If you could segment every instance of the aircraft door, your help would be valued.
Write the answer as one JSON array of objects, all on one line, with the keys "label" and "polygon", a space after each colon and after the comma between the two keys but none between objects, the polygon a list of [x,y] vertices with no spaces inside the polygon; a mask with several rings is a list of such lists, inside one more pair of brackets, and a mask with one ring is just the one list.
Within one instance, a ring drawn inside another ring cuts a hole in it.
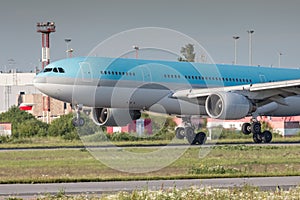
[{"label": "aircraft door", "polygon": [[143,82],[146,83],[151,83],[152,81],[152,77],[151,72],[148,66],[143,66],[142,68],[143,78]]},{"label": "aircraft door", "polygon": [[92,72],[91,68],[90,63],[86,62],[80,62],[79,65],[80,65],[80,69],[82,81],[88,82],[92,81]]},{"label": "aircraft door", "polygon": [[267,82],[266,79],[265,75],[261,74],[259,75],[261,83],[263,83]]}]

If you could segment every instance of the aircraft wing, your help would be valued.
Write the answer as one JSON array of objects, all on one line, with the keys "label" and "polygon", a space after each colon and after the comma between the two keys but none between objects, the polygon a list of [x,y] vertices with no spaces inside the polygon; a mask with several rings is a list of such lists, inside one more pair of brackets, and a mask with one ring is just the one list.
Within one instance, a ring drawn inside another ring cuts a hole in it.
[{"label": "aircraft wing", "polygon": [[291,96],[300,95],[300,79],[295,80],[281,81],[275,82],[261,83],[246,85],[235,86],[219,87],[210,88],[196,89],[177,90],[171,97],[182,99],[184,99],[188,101],[196,98],[200,99],[205,98],[210,95],[215,93],[222,92],[234,92],[242,95],[247,97],[251,100],[262,105],[271,102],[269,101],[274,101],[280,104],[285,105],[284,98]]}]

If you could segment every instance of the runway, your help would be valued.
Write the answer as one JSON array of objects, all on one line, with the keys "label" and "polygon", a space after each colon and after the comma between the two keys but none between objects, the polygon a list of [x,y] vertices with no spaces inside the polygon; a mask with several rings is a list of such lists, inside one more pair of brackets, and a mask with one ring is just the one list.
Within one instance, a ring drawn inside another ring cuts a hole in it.
[{"label": "runway", "polygon": [[172,144],[154,145],[150,144],[150,145],[145,144],[139,145],[138,144],[132,145],[109,145],[87,146],[56,146],[50,147],[46,146],[30,147],[22,147],[10,148],[12,147],[6,148],[0,148],[0,152],[3,151],[22,151],[43,150],[49,150],[64,149],[79,150],[83,148],[90,149],[105,149],[126,148],[160,148],[166,146],[169,148],[196,148],[205,147],[209,148],[215,146],[238,146],[242,145],[249,146],[300,146],[300,142],[296,141],[298,142],[274,142],[266,144],[264,143],[258,144],[250,142],[246,143],[232,143],[210,144],[206,144],[201,146],[197,145],[192,145],[180,143],[181,144]]},{"label": "runway", "polygon": [[67,194],[80,194],[78,193],[87,194],[85,193],[94,194],[99,194],[123,191],[144,190],[144,189],[155,190],[171,188],[186,188],[191,186],[202,187],[225,188],[236,187],[240,187],[247,185],[258,187],[263,190],[275,190],[276,188],[287,189],[298,186],[300,185],[300,176],[292,176],[290,177],[271,177],[249,178],[229,178],[207,179],[196,179],[174,180],[165,180],[143,181],[127,181],[105,182],[94,182],[72,183],[37,184],[10,184],[0,185],[0,198],[6,197],[10,195],[26,198],[30,198],[36,196],[46,194],[57,194],[58,192],[63,190]]}]

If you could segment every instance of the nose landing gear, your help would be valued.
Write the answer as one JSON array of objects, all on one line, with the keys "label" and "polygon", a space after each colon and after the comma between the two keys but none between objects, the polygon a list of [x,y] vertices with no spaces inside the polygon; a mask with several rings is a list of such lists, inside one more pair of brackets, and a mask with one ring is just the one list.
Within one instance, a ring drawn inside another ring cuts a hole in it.
[{"label": "nose landing gear", "polygon": [[84,125],[85,123],[84,119],[80,117],[80,110],[81,112],[83,105],[81,104],[77,104],[79,105],[74,106],[74,110],[76,111],[76,117],[73,118],[72,121],[73,126],[78,127],[80,127]]}]

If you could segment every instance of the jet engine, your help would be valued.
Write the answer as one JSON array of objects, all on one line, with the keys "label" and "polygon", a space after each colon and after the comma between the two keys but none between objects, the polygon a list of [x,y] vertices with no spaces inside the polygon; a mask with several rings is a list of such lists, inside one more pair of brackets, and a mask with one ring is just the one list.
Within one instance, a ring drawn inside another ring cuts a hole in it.
[{"label": "jet engine", "polygon": [[246,117],[251,111],[252,109],[252,105],[250,101],[244,96],[236,93],[228,92],[218,92],[220,93],[216,93],[212,94],[206,99],[205,106],[206,111],[209,116],[210,117],[216,119],[232,120],[239,119]]},{"label": "jet engine", "polygon": [[141,112],[137,110],[132,110],[116,108],[93,108],[92,113],[93,120],[97,125],[102,126],[125,126],[131,122],[132,120],[136,120],[140,118],[141,116]]}]

